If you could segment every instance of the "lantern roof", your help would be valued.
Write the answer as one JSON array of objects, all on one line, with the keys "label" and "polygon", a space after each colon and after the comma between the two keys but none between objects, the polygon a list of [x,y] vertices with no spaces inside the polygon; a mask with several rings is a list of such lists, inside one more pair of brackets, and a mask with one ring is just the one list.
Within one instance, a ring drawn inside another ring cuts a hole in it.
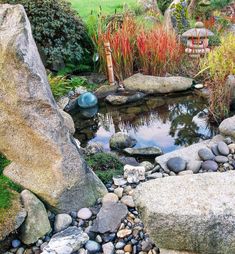
[{"label": "lantern roof", "polygon": [[190,29],[182,34],[182,37],[193,38],[198,38],[198,37],[202,38],[206,38],[214,35],[214,33],[204,27],[204,24],[202,22],[198,22],[195,24],[195,28]]}]

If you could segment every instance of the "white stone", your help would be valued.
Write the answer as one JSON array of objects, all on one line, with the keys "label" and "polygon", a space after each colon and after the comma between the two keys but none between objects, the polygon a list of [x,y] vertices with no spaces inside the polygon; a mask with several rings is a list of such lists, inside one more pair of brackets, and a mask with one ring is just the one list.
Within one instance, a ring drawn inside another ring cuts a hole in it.
[{"label": "white stone", "polygon": [[145,167],[143,166],[139,166],[125,165],[124,168],[124,178],[128,180],[126,181],[129,183],[137,183],[142,180],[145,180]]},{"label": "white stone", "polygon": [[90,218],[91,218],[92,214],[92,213],[89,208],[83,208],[79,210],[77,214],[77,217],[81,219],[86,220]]}]

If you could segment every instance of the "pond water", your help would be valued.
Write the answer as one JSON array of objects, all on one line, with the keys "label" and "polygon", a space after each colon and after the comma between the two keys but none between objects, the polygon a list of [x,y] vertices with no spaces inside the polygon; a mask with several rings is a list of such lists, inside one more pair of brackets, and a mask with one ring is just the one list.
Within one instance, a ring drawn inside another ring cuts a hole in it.
[{"label": "pond water", "polygon": [[89,143],[96,142],[100,143],[104,146],[105,150],[109,150],[109,138],[115,133],[121,131],[131,135],[138,141],[136,147],[158,146],[166,153],[212,137],[218,132],[217,128],[208,124],[206,115],[207,109],[207,103],[205,99],[193,94],[186,94],[179,97],[160,96],[162,97],[149,97],[139,102],[122,106],[115,107],[102,102],[97,109],[83,110],[78,109],[70,112],[74,120],[76,129],[75,137],[81,142],[81,146],[84,147]]}]

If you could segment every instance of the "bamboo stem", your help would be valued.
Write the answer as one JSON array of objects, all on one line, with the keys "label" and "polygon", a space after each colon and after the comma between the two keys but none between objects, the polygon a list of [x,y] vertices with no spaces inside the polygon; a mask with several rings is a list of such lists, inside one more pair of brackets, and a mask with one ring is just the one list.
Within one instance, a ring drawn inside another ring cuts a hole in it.
[{"label": "bamboo stem", "polygon": [[105,42],[104,44],[106,56],[107,62],[108,76],[110,85],[115,85],[115,80],[114,76],[113,65],[111,51],[110,43],[109,42]]}]

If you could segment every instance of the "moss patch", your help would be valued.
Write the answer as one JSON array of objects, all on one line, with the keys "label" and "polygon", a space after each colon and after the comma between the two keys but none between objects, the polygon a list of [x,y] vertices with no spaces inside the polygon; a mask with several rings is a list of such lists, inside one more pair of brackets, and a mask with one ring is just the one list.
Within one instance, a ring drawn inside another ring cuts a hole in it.
[{"label": "moss patch", "polygon": [[101,180],[102,182],[106,183],[112,180],[112,177],[115,176],[122,174],[123,174],[123,163],[119,160],[117,156],[107,153],[105,153],[101,152],[90,156],[85,157],[88,164],[93,170]]}]

